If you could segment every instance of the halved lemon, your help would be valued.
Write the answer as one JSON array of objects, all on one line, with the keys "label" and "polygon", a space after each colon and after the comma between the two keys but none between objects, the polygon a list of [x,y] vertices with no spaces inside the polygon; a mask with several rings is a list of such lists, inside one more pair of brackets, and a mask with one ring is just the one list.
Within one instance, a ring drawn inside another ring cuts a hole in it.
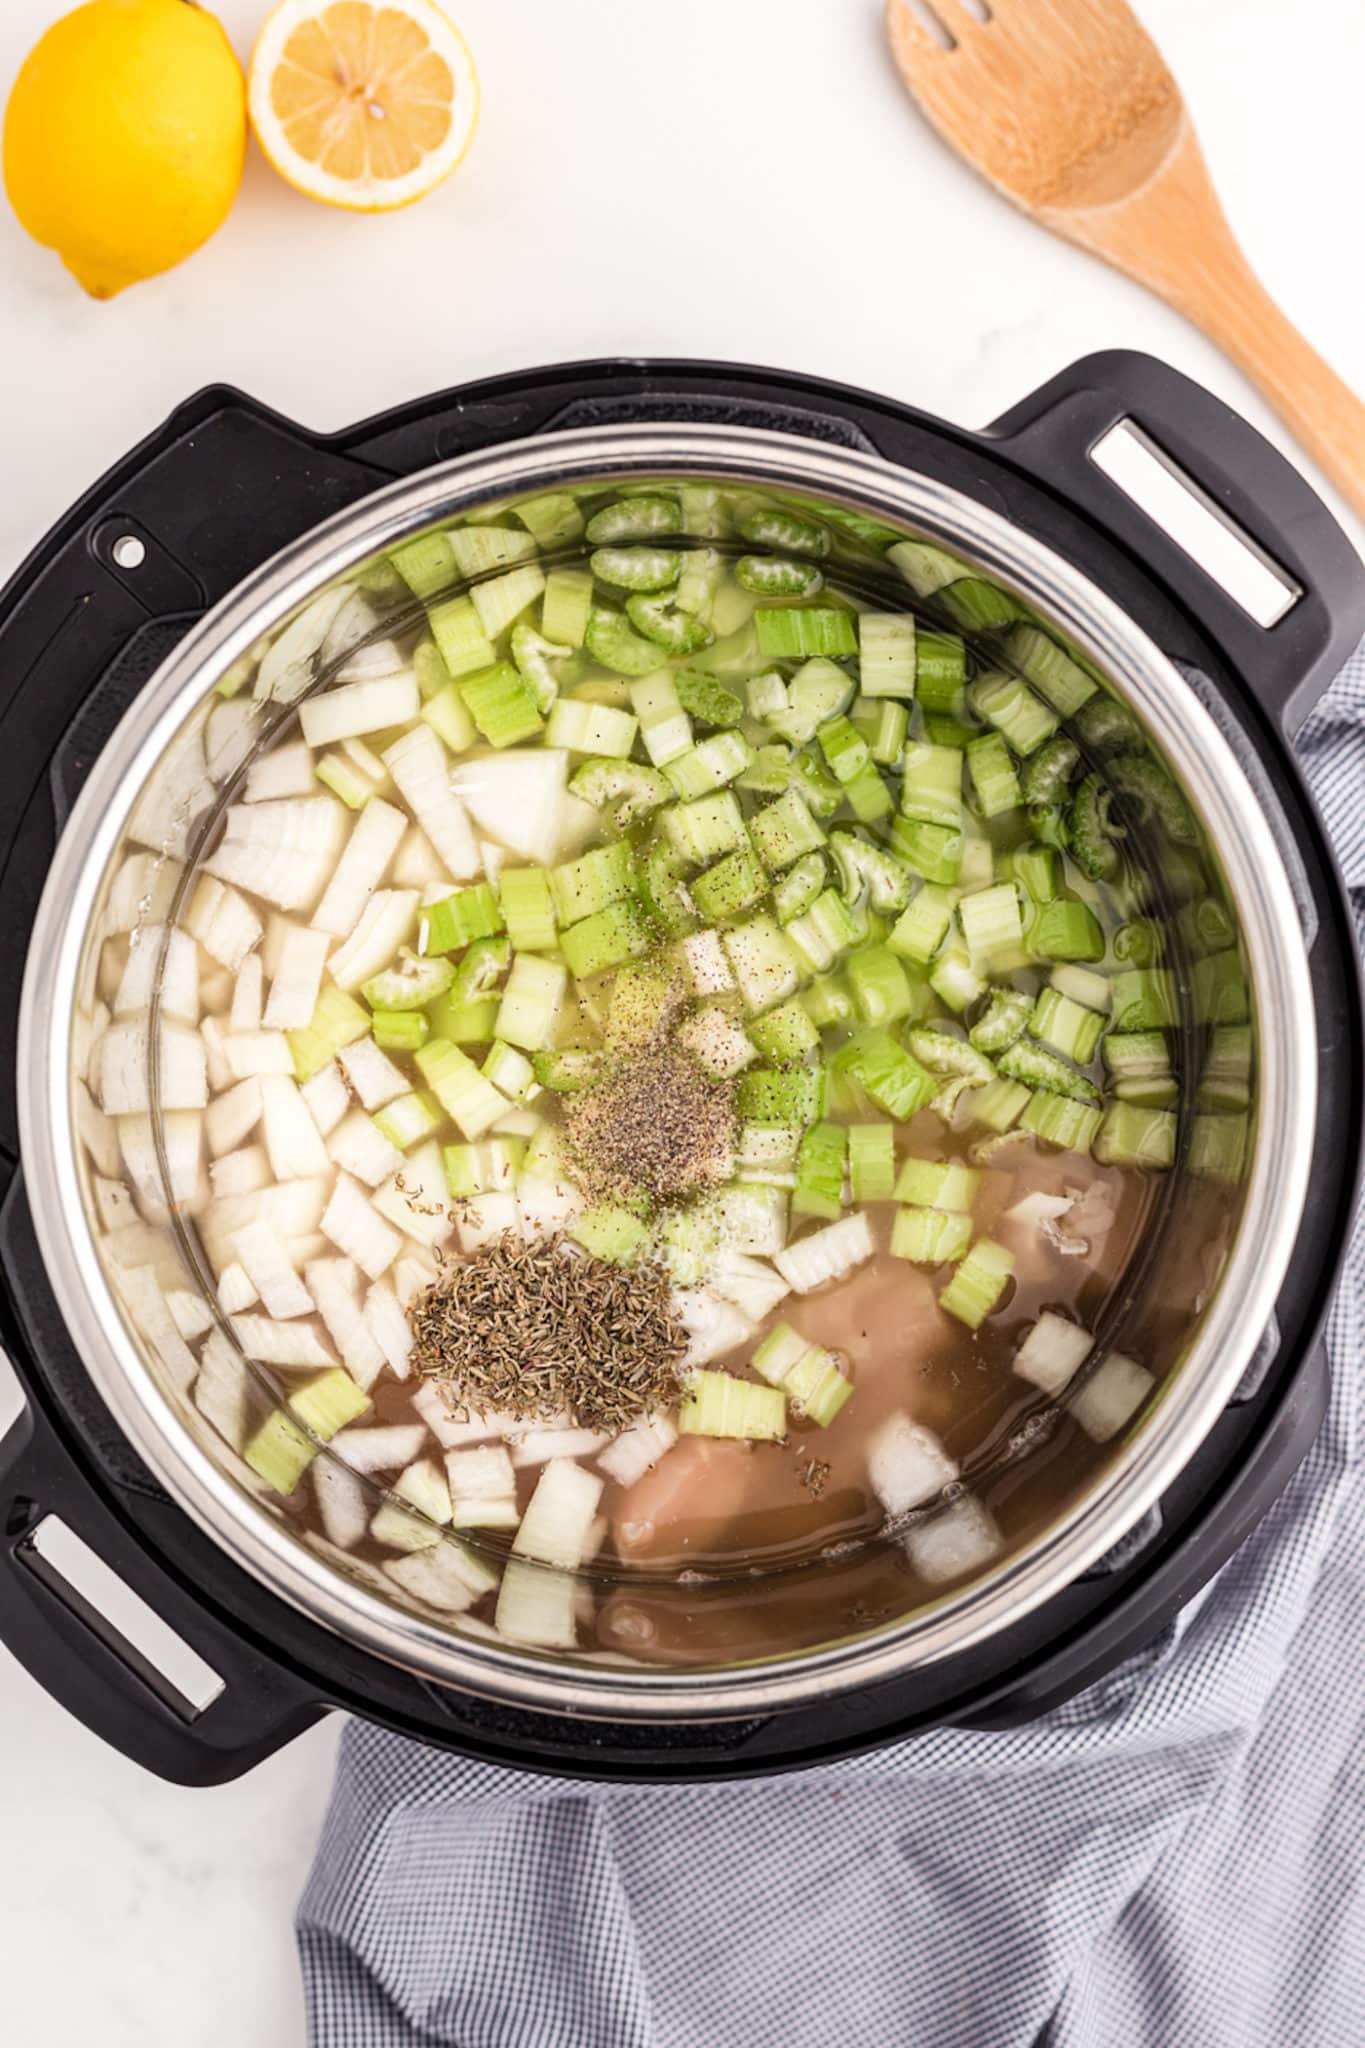
[{"label": "halved lemon", "polygon": [[258,139],[270,163],[295,188],[326,203],[362,212],[399,208],[424,196],[453,171],[467,150],[478,120],[480,87],[466,41],[432,0],[283,0],[260,30],[250,65],[248,87],[250,116]]}]

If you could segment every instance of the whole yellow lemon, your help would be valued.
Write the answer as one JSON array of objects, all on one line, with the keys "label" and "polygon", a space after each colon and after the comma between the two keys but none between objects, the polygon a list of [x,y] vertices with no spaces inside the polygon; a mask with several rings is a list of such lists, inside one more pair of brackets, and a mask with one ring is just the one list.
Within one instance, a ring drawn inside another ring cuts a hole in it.
[{"label": "whole yellow lemon", "polygon": [[240,184],[247,136],[243,73],[218,19],[188,0],[91,0],[55,22],[30,52],[11,91],[4,122],[3,169],[8,196],[23,226],[38,242],[53,249],[86,291],[101,299],[176,265],[212,235],[226,217]]}]

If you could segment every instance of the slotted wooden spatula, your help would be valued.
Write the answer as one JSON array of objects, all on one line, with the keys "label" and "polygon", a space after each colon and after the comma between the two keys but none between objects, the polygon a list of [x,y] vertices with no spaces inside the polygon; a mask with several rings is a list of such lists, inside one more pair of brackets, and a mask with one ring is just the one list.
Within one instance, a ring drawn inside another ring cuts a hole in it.
[{"label": "slotted wooden spatula", "polygon": [[[1179,89],[1154,44],[1123,0],[918,0],[886,0],[890,45],[902,79],[945,140],[1011,200],[1047,227],[1094,252],[1160,294],[1215,341],[1261,390],[1352,504],[1365,517],[1365,406],[1294,328],[1256,278],[1227,224]],[[928,15],[941,26],[941,39],[925,22]]]}]

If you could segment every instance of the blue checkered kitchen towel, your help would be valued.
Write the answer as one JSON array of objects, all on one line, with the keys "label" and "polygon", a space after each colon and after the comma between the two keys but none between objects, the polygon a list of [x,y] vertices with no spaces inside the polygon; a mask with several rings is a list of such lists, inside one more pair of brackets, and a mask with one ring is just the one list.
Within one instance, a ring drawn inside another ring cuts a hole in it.
[{"label": "blue checkered kitchen towel", "polygon": [[[1360,2048],[1365,2042],[1365,1403],[1365,1233],[1359,1235],[1329,1330],[1336,1376],[1331,1412],[1304,1467],[1262,1525],[1177,1625],[1121,1673],[1021,1733],[936,1732],[813,1774],[712,1788],[599,1789],[556,1783],[446,1756],[355,1723],[346,1730],[335,1797],[298,1917],[312,2040],[322,2048],[1161,2048]],[[1358,931],[1365,930],[1365,648],[1316,712],[1301,748],[1352,888]]]}]

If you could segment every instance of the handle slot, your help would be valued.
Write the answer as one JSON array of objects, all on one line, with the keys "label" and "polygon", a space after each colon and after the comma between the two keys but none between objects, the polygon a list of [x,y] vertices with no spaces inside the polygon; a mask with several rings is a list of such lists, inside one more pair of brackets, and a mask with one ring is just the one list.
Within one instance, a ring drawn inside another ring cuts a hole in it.
[{"label": "handle slot", "polygon": [[92,1632],[103,1648],[113,1654],[167,1706],[188,1724],[198,1719],[226,1690],[226,1680],[210,1665],[57,1515],[49,1513],[21,1537],[14,1550],[17,1561]]},{"label": "handle slot", "polygon": [[1261,628],[1269,630],[1303,598],[1303,587],[1132,419],[1123,419],[1108,429],[1088,450],[1089,460],[1199,566],[1207,576]]}]

